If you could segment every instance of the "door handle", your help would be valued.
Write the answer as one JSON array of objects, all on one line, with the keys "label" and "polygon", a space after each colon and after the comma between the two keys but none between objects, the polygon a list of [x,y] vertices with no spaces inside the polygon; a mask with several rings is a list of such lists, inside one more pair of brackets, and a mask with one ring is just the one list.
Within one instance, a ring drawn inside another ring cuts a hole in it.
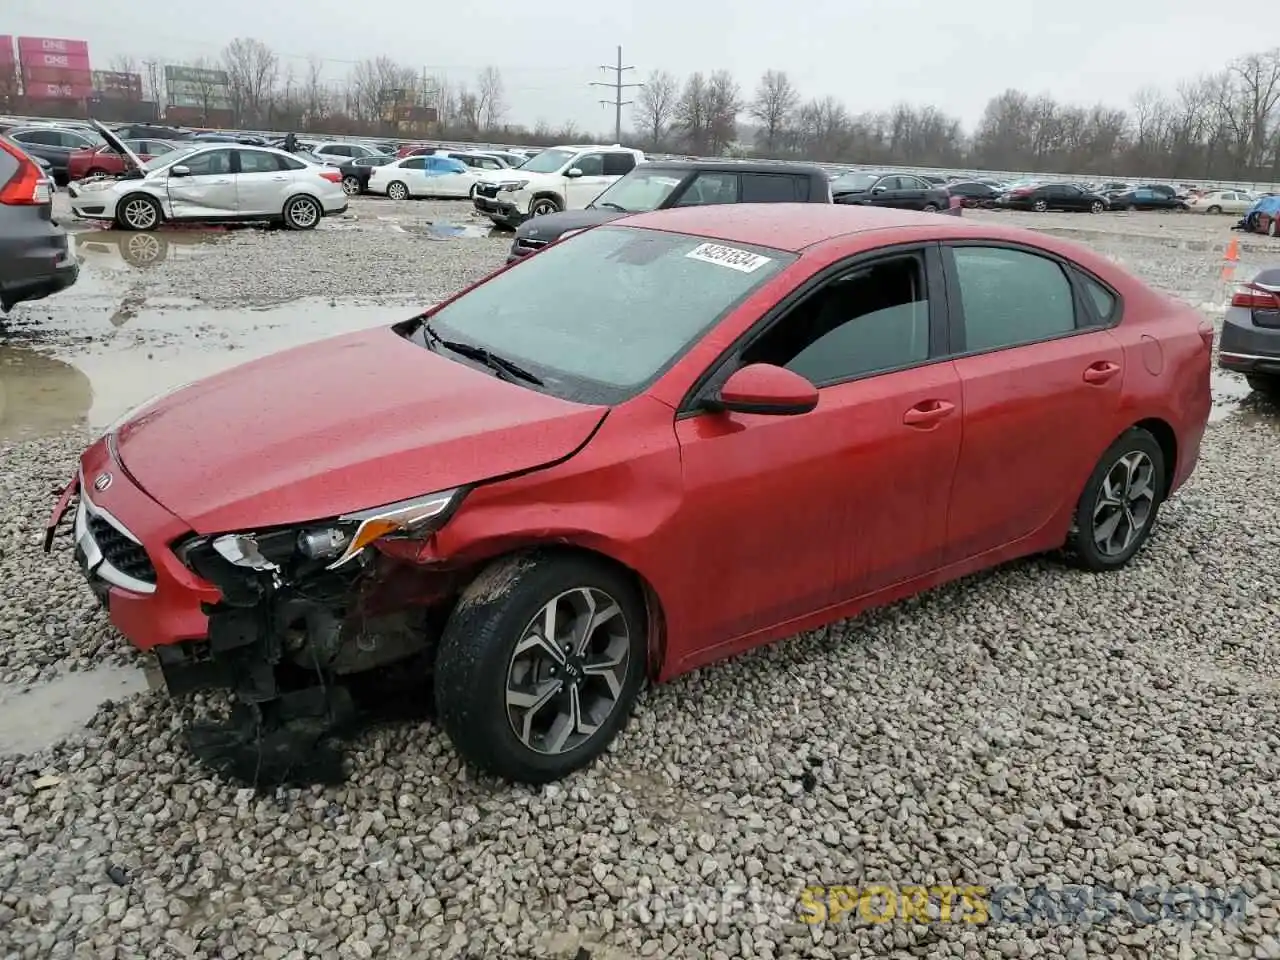
[{"label": "door handle", "polygon": [[289,178],[286,176],[274,176],[272,181],[287,181]]},{"label": "door handle", "polygon": [[1120,365],[1107,361],[1100,361],[1091,365],[1084,371],[1083,378],[1086,383],[1095,384],[1104,384],[1113,378],[1121,369]]},{"label": "door handle", "polygon": [[221,179],[213,181],[214,184],[229,184],[232,182],[229,178],[227,179]]},{"label": "door handle", "polygon": [[910,426],[925,427],[932,426],[955,411],[955,405],[949,402],[941,400],[928,400],[920,403],[906,411],[903,418],[903,423]]}]

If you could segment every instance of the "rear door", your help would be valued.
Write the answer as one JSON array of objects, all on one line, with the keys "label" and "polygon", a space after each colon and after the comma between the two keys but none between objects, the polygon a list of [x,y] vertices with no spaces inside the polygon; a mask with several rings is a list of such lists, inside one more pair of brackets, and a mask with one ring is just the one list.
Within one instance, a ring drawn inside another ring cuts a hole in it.
[{"label": "rear door", "polygon": [[944,247],[951,315],[951,347],[963,390],[963,439],[948,512],[945,563],[959,562],[1036,536],[1064,512],[1073,508],[1097,460],[1119,432],[1121,392],[1124,379],[1124,355],[1120,342],[1100,324],[1061,262],[1038,251],[1011,244],[958,241]]},{"label": "rear door", "polygon": [[291,174],[283,169],[275,155],[257,151],[235,150],[237,164],[235,176],[238,208],[244,215],[279,215],[283,210],[286,189],[291,181]]},{"label": "rear door", "polygon": [[182,159],[180,166],[184,166],[190,171],[189,175],[180,177],[170,174],[167,178],[167,188],[173,215],[178,218],[224,217],[238,215],[237,190],[233,168],[233,149],[224,147],[209,149]]},{"label": "rear door", "polygon": [[903,209],[922,210],[928,203],[936,203],[932,195],[935,186],[920,178],[911,176],[901,175],[897,178],[899,182],[898,206]]}]

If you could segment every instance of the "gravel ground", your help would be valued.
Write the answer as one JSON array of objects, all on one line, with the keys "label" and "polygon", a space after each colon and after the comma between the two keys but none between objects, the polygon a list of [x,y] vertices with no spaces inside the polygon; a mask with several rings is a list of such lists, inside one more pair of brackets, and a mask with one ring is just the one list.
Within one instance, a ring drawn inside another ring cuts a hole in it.
[{"label": "gravel ground", "polygon": [[[0,957],[417,958],[571,957],[583,946],[593,959],[648,957],[1280,957],[1280,818],[1275,617],[1280,585],[1280,516],[1268,491],[1280,475],[1280,411],[1251,398],[1210,427],[1196,477],[1163,511],[1157,534],[1131,567],[1115,575],[1085,575],[1044,559],[1022,562],[694,674],[644,694],[631,726],[596,768],[539,791],[474,779],[429,724],[369,732],[351,753],[355,772],[346,786],[256,796],[205,777],[178,742],[184,716],[157,692],[102,706],[84,737],[33,755],[0,758]],[[390,204],[359,203],[355,210],[368,229],[237,236],[206,257],[164,264],[146,275],[149,290],[250,303],[328,291],[436,295],[500,262],[501,241],[429,242],[374,225]],[[0,682],[38,684],[65,670],[139,659],[109,629],[79,581],[64,541],[48,559],[37,548],[53,489],[67,477],[86,436],[68,432],[0,447]],[[797,921],[794,898],[805,884],[1091,885],[1126,891],[1191,883],[1245,891],[1245,919],[1226,923],[858,923],[814,927]],[[1220,224],[1192,236],[1191,218],[1076,218],[1061,229],[1098,231],[1088,242],[1193,303],[1220,303]],[[1168,246],[1154,232],[1176,219],[1188,237]],[[1246,266],[1266,254],[1242,250]]]}]

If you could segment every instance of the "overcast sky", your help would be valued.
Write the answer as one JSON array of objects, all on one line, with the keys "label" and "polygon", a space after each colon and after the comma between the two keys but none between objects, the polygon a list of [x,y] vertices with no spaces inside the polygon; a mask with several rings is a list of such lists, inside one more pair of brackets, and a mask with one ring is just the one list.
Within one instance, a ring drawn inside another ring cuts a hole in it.
[{"label": "overcast sky", "polygon": [[612,62],[620,42],[634,81],[656,67],[682,76],[696,70],[729,69],[749,96],[762,70],[787,70],[806,96],[836,95],[854,111],[887,108],[899,100],[932,104],[974,126],[989,97],[1011,86],[1069,101],[1127,103],[1146,84],[1172,89],[1179,79],[1219,69],[1232,57],[1279,44],[1275,0],[1236,0],[1226,9],[1194,0],[1079,0],[1063,4],[1017,0],[854,0],[793,6],[758,0],[614,0],[608,3],[501,2],[345,3],[330,0],[224,0],[203,4],[180,0],[130,0],[114,5],[96,0],[0,0],[0,33],[87,40],[95,69],[105,69],[114,55],[157,56],[170,63],[216,55],[235,35],[257,36],[302,73],[309,54],[325,58],[327,76],[340,80],[355,61],[379,55],[468,82],[487,64],[501,68],[512,122],[572,121],[589,130],[610,130],[613,112],[596,101],[610,93],[587,85],[593,80],[612,80],[597,65]]}]

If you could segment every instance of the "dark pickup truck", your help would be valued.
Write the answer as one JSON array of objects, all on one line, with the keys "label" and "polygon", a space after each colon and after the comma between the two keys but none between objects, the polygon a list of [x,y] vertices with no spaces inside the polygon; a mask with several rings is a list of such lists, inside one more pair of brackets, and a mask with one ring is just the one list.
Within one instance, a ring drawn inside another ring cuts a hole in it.
[{"label": "dark pickup truck", "polygon": [[776,163],[654,160],[642,163],[611,185],[584,209],[563,211],[536,217],[523,223],[517,230],[507,262],[516,262],[568,234],[632,214],[676,207],[732,203],[805,202],[832,203],[829,176],[818,166]]}]

